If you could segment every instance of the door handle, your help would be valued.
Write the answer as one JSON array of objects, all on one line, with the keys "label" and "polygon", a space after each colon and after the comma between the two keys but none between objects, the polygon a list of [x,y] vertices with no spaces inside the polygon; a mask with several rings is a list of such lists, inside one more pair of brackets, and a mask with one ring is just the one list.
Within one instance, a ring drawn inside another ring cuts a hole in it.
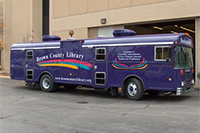
[{"label": "door handle", "polygon": [[95,71],[97,69],[97,65],[95,65],[94,68]]}]

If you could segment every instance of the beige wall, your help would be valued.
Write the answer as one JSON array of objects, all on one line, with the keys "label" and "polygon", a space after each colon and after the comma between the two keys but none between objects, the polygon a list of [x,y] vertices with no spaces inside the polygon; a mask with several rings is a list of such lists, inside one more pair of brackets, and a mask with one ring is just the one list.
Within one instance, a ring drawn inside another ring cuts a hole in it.
[{"label": "beige wall", "polygon": [[[120,0],[93,0],[93,4],[91,0],[80,0],[77,4],[73,4],[73,0],[69,0],[63,8],[68,9],[68,13],[64,12],[58,8],[59,6],[59,2],[55,2],[58,0],[50,0],[50,4],[52,4],[52,10],[50,14],[51,19],[50,20],[50,33],[53,33],[55,31],[63,31],[73,29],[99,27],[104,26],[124,24],[135,23],[144,23],[156,21],[164,21],[189,18],[200,16],[200,1],[198,0],[148,0],[150,1],[143,0],[137,1],[139,0],[124,0],[120,4]],[[99,22],[101,18],[107,18],[107,23],[103,25]],[[80,8],[80,2],[84,2]],[[98,7],[102,4],[102,8]],[[60,15],[54,15],[58,13]],[[59,0],[57,1],[63,1]]]},{"label": "beige wall", "polygon": [[4,0],[4,21],[5,25],[4,42],[6,43],[6,47],[5,48],[2,52],[2,66],[1,66],[4,71],[9,71],[10,69],[10,48],[13,43],[21,42],[40,41],[42,40],[42,1],[40,0]]},{"label": "beige wall", "polygon": [[195,28],[196,34],[196,39],[195,37],[196,43],[195,41],[196,45],[195,43],[196,47],[196,56],[195,54],[196,58],[195,56],[196,64],[196,75],[195,73],[196,79],[196,86],[200,87],[200,81],[197,77],[197,73],[200,73],[200,17],[196,18],[196,23],[195,21],[196,25],[196,30]]},{"label": "beige wall", "polygon": [[33,40],[35,42],[42,41],[42,27],[43,29],[42,24],[42,0],[32,0],[32,21],[33,37],[34,37]]},{"label": "beige wall", "polygon": [[[78,39],[76,38],[83,39],[88,38],[88,29],[86,28],[80,28],[78,29],[73,29],[74,33],[73,38],[75,38]],[[53,35],[57,35],[61,37],[63,39],[61,40],[65,40],[69,38],[70,38],[69,31],[71,30],[64,30],[60,31],[53,31]]]}]

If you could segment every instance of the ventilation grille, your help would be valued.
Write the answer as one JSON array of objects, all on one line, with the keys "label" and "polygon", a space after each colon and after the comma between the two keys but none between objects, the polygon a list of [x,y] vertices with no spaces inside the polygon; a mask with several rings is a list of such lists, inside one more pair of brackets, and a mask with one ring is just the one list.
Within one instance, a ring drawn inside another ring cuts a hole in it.
[{"label": "ventilation grille", "polygon": [[28,71],[27,69],[26,76],[27,80],[33,80],[33,71],[34,70],[30,69]]},{"label": "ventilation grille", "polygon": [[190,80],[191,78],[191,74],[192,73],[188,72],[186,74],[186,80]]},{"label": "ventilation grille", "polygon": [[106,74],[103,72],[96,72],[95,75],[95,83],[98,85],[105,85],[106,83]]}]

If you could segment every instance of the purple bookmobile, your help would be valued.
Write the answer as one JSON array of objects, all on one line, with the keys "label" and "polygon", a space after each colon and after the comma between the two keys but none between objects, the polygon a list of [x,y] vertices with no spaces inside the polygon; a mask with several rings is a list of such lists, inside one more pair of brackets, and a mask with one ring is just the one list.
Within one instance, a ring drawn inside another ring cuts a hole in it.
[{"label": "purple bookmobile", "polygon": [[78,40],[69,39],[61,41],[60,37],[49,35],[43,36],[43,42],[18,43],[11,45],[11,52],[10,69],[11,79],[20,80],[24,80],[29,85],[35,85],[41,87],[42,91],[49,92],[56,91],[60,85],[64,86],[67,89],[73,89],[79,86],[85,86],[100,90],[109,90],[113,96],[119,93],[123,96],[125,95],[130,99],[138,100],[142,98],[145,92],[149,93],[151,95],[157,95],[162,92],[164,93],[180,95],[188,92],[193,89],[194,79],[193,59],[192,55],[193,43],[192,39],[187,33],[169,34],[137,35],[134,31],[126,29],[122,30],[115,30],[113,33],[114,37],[110,38],[101,38]]}]

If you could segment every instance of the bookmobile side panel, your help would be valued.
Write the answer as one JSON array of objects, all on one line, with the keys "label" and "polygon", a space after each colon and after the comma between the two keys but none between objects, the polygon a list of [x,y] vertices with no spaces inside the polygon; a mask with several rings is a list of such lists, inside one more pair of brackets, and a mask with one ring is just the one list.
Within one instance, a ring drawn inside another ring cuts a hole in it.
[{"label": "bookmobile side panel", "polygon": [[[150,57],[152,59],[149,61],[149,65],[147,71],[145,72],[145,76],[147,80],[147,86],[145,86],[147,90],[152,90],[169,91],[175,91],[176,85],[175,86],[176,80],[176,74],[174,72],[173,55],[171,58],[169,62],[168,63],[165,61],[155,61],[154,59],[154,55]],[[149,47],[149,52],[156,54],[155,53],[155,47],[158,47],[156,46],[154,46]],[[170,49],[173,49],[173,46],[169,46],[172,48]],[[174,50],[170,51],[172,52]],[[153,54],[148,54],[151,55]]]},{"label": "bookmobile side panel", "polygon": [[80,72],[81,72],[80,77],[83,81],[84,82],[79,82],[83,85],[88,85],[92,86],[92,85],[94,82],[93,76],[94,60],[95,59],[94,56],[94,51],[93,49],[83,48],[81,46],[80,50],[81,48],[82,55],[84,55],[84,57],[82,61],[84,62],[82,63],[86,63],[84,64],[88,66],[84,69],[83,67]]},{"label": "bookmobile side panel", "polygon": [[146,85],[147,78],[146,80],[145,73],[146,69],[147,71],[148,64],[147,64],[150,58],[148,55],[149,51],[148,52],[149,47],[147,46],[122,46],[120,47],[109,47],[109,51],[110,55],[109,60],[109,68],[110,73],[109,77],[111,86],[116,87],[121,87],[123,82],[126,77],[133,75],[140,77]]},{"label": "bookmobile side panel", "polygon": [[52,77],[55,80],[53,81],[57,81],[55,79],[56,76],[61,75],[60,67],[59,67],[53,64],[55,64],[58,62],[54,62],[51,60],[55,60],[55,57],[53,57],[53,54],[60,53],[62,53],[61,49],[37,49],[39,50],[34,50],[35,56],[35,67],[34,72],[35,76],[33,77],[35,77],[35,81],[39,81],[39,79],[42,73],[49,73]]},{"label": "bookmobile side panel", "polygon": [[37,75],[36,75],[38,80],[39,80],[39,76],[44,72],[48,72],[53,76],[54,80],[55,83],[70,84],[76,84],[78,85],[83,84],[81,85],[87,84],[85,85],[91,84],[91,74],[92,66],[91,61],[89,62],[87,61],[91,59],[91,55],[89,59],[89,53],[85,55],[83,55],[81,48],[81,43],[78,41],[65,41],[61,42],[61,48],[59,49],[38,50],[36,52],[37,57],[34,58],[36,58],[35,73],[39,74]]},{"label": "bookmobile side panel", "polygon": [[25,52],[20,50],[11,50],[11,60],[10,58],[11,62],[10,67],[11,74],[11,78],[13,79],[20,80],[24,80],[25,78],[25,69],[24,71],[25,67]]},{"label": "bookmobile side panel", "polygon": [[174,80],[169,82],[169,77],[174,77],[173,69],[173,65],[172,61],[168,64],[164,61],[165,62],[160,62],[154,61],[154,47],[156,46],[128,46],[126,47],[109,47],[109,52],[111,56],[109,58],[109,68],[110,74],[108,79],[110,80],[110,85],[113,87],[121,87],[123,82],[125,78],[129,76],[134,76],[132,75],[139,77],[143,82],[145,86],[145,89],[150,90],[165,90],[169,91],[172,90]]}]

